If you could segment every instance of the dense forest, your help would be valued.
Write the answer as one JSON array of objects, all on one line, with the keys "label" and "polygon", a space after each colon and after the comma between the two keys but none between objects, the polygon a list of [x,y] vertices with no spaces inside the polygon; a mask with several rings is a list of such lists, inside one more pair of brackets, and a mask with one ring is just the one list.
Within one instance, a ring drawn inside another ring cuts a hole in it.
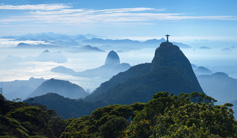
[{"label": "dense forest", "polygon": [[3,138],[8,138],[6,137],[12,138],[16,137],[17,138],[42,138],[46,137],[51,138],[55,138],[60,137],[61,133],[63,132],[65,128],[70,122],[57,115],[55,111],[51,110],[47,110],[45,106],[41,105],[31,106],[29,104],[22,102],[14,102],[6,100],[0,93],[0,137]]},{"label": "dense forest", "polygon": [[0,137],[5,138],[9,137],[26,138],[52,138],[56,137],[65,138],[94,138],[98,137],[107,138],[165,138],[202,137],[212,137],[216,138],[225,137],[237,137],[237,123],[233,115],[233,111],[231,108],[232,104],[217,105],[213,105],[216,100],[202,93],[181,94],[178,96],[164,92],[160,92],[155,94],[151,100],[147,103],[136,103],[129,105],[111,105],[96,109],[91,115],[78,118],[73,118],[65,120],[59,116],[52,110],[47,110],[45,106],[41,105],[30,106],[29,104],[21,102],[16,102],[8,101],[0,94]]},{"label": "dense forest", "polygon": [[233,137],[236,133],[236,122],[233,116],[233,110],[230,108],[231,104],[227,104],[219,106],[214,106],[213,104],[216,100],[203,94],[194,93],[188,94],[181,94],[178,96],[170,95],[166,92],[154,94],[152,100],[145,104],[139,103],[128,105],[113,105],[104,107],[96,110],[89,116],[85,116],[81,118],[73,120],[70,125],[66,127],[65,132],[63,132],[61,136],[62,138],[79,137],[86,137],[88,138],[93,137],[116,138],[120,137],[135,138],[140,138],[175,137],[173,138],[180,137],[180,138],[187,137],[209,137],[207,136],[216,137]]}]

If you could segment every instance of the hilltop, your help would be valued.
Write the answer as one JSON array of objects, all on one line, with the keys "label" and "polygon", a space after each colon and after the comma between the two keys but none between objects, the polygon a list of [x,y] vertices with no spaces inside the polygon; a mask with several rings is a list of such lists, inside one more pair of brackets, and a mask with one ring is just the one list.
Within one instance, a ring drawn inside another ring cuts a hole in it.
[{"label": "hilltop", "polygon": [[155,50],[155,55],[151,63],[141,64],[130,68],[130,69],[115,76],[108,81],[104,83],[92,93],[92,94],[85,98],[86,101],[103,101],[109,104],[130,104],[136,102],[145,102],[149,101],[156,92],[167,91],[171,92],[177,95],[181,93],[190,93],[196,91],[202,93],[204,93],[192,69],[192,67],[189,61],[182,52],[179,47],[169,42],[164,42]]}]

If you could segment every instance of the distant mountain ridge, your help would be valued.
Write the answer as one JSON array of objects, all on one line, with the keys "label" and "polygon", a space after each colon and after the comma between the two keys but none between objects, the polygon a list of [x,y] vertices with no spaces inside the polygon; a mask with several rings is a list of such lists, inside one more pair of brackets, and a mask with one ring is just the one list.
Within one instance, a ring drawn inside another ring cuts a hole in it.
[{"label": "distant mountain ridge", "polygon": [[81,87],[68,81],[54,79],[50,79],[41,84],[36,90],[31,93],[28,97],[32,97],[39,96],[49,93],[56,93],[62,96],[73,99],[77,99],[86,97],[86,96],[90,94],[87,92]]},{"label": "distant mountain ridge", "polygon": [[[37,34],[30,34],[19,36],[8,36],[2,37],[0,38],[5,38],[14,39],[20,41],[32,40],[33,41],[44,41],[48,43],[46,44],[42,44],[34,45],[30,44],[22,43],[17,46],[20,48],[65,48],[65,47],[69,48],[72,46],[81,47],[81,49],[76,50],[79,51],[83,51],[83,47],[80,46],[93,45],[93,47],[96,47],[101,50],[112,50],[110,49],[118,50],[122,50],[126,49],[127,50],[131,50],[147,48],[155,48],[162,43],[166,41],[164,38],[158,39],[150,39],[145,41],[141,41],[128,39],[106,39],[100,38],[97,36],[88,34],[86,35],[67,35],[63,34],[47,33],[41,33]],[[172,42],[181,48],[190,48],[192,47],[186,44],[176,42]],[[95,51],[97,50],[93,49],[91,49]]]},{"label": "distant mountain ridge", "polygon": [[212,71],[205,67],[201,66],[197,66],[194,64],[192,64],[193,69],[202,88],[206,94],[211,96],[217,100],[217,105],[222,104],[228,103],[232,103],[234,105],[232,109],[234,109],[234,116],[237,117],[237,112],[236,114],[237,108],[237,95],[236,91],[237,87],[237,79],[231,77],[227,74],[223,72],[217,72],[213,73]]},{"label": "distant mountain ridge", "polygon": [[223,104],[229,102],[233,102],[231,101],[237,100],[237,95],[236,91],[237,87],[237,79],[232,78],[227,75],[226,73],[220,72],[216,72],[216,73],[209,75],[202,75],[198,76],[198,79],[204,91],[209,95],[210,95],[218,100],[218,103]]},{"label": "distant mountain ridge", "polygon": [[[31,102],[36,103],[40,103],[46,105],[48,109],[52,109],[54,110],[60,115],[66,119],[71,118],[77,118],[86,115],[90,115],[92,111],[96,109],[97,108],[104,106],[105,105],[101,102],[89,103],[82,100],[76,99],[72,99],[66,98],[58,94],[54,93],[48,93],[43,95],[34,97],[33,98]],[[25,100],[25,102],[30,102],[26,100]]]},{"label": "distant mountain ridge", "polygon": [[62,66],[59,66],[52,68],[51,71],[52,72],[60,73],[70,75],[74,75],[76,72],[72,69]]},{"label": "distant mountain ridge", "polygon": [[214,73],[205,67],[201,66],[200,66],[195,69],[194,70],[194,71],[197,76],[202,75],[210,75]]},{"label": "distant mountain ridge", "polygon": [[32,61],[47,62],[52,62],[63,63],[67,61],[67,59],[63,54],[63,53],[59,51],[57,52],[50,52],[49,50],[45,50],[37,56],[31,57],[33,56],[29,56],[25,58],[18,57],[16,56],[12,56],[10,55],[4,59],[4,61],[9,62],[27,62]]},{"label": "distant mountain ridge", "polygon": [[73,50],[76,50],[71,52],[105,52],[105,51],[97,47],[94,47],[90,45],[86,45],[84,46],[78,47]]},{"label": "distant mountain ridge", "polygon": [[[137,49],[156,47],[155,48],[163,42],[167,41],[163,38],[159,39],[153,39],[147,40],[143,42],[137,40],[123,39],[122,39],[115,40],[111,39],[93,38],[89,39],[87,39],[82,41],[81,43],[86,44],[88,44],[97,45],[97,46],[102,48],[103,49],[114,49],[119,50],[126,49],[130,50]],[[181,48],[191,48],[191,46],[182,43],[172,42]]]},{"label": "distant mountain ridge", "polygon": [[28,80],[18,80],[6,82],[0,82],[0,85],[3,89],[3,94],[8,100],[12,100],[17,98],[21,98],[21,100],[23,100],[31,93],[40,85],[46,80],[42,78],[36,78],[32,77]]}]

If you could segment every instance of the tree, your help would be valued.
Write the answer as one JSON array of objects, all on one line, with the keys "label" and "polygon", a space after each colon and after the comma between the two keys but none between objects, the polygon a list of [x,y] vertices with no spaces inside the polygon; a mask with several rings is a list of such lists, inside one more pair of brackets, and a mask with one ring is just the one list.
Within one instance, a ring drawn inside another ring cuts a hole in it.
[{"label": "tree", "polygon": [[[125,131],[125,135],[128,137],[148,137],[155,138],[159,137],[170,138],[197,137],[235,137],[237,133],[236,126],[237,128],[237,123],[233,116],[233,111],[231,108],[232,105],[228,103],[220,106],[214,105],[213,104],[216,100],[211,97],[201,94],[195,92],[190,94],[181,94],[177,96],[164,92],[162,93],[158,93],[153,96],[153,99],[148,102],[145,106],[143,110],[138,112],[134,118],[133,122],[129,125]],[[148,121],[150,123],[144,123]]]},{"label": "tree", "polygon": [[129,124],[128,120],[126,120],[126,119],[122,117],[117,117],[115,116],[109,120],[105,123],[99,128],[100,136],[103,138],[115,138],[119,137],[122,133],[122,132]]}]

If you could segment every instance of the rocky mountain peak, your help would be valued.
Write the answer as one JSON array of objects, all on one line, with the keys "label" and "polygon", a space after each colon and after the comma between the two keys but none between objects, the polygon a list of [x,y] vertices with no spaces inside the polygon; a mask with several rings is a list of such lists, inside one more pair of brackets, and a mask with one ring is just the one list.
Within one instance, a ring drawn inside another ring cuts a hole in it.
[{"label": "rocky mountain peak", "polygon": [[191,65],[188,60],[179,48],[178,46],[171,44],[173,43],[167,42],[162,42],[160,46],[160,47],[157,48],[155,52],[155,55],[152,61],[152,69],[150,70],[154,71],[158,69],[160,69],[164,67],[167,68],[174,67],[179,67],[184,68],[188,66],[189,70],[192,69]]},{"label": "rocky mountain peak", "polygon": [[120,64],[120,59],[118,55],[115,51],[113,51],[113,50],[109,52],[106,59],[105,64],[106,65],[111,65]]},{"label": "rocky mountain peak", "polygon": [[112,78],[108,81],[104,83],[92,93],[92,94],[85,98],[86,101],[105,101],[111,104],[129,104],[137,102],[146,102],[152,98],[155,93],[166,91],[178,95],[181,93],[190,93],[195,91],[200,93],[204,93],[195,75],[190,62],[189,61],[179,48],[179,47],[169,42],[163,42],[156,50],[152,63],[140,64],[132,67],[128,70],[124,72],[118,74]]}]

